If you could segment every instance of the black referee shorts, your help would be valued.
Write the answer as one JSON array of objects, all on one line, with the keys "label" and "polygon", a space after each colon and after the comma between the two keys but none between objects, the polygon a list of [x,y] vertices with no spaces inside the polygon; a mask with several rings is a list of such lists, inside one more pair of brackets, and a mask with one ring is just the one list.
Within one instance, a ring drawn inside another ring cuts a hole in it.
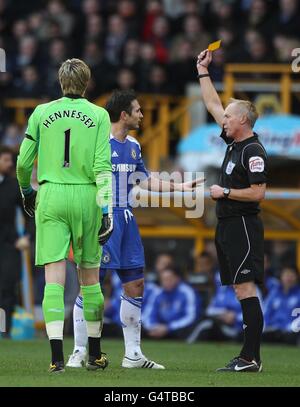
[{"label": "black referee shorts", "polygon": [[263,284],[264,280],[264,231],[261,219],[256,215],[242,216],[219,219],[216,231],[215,240],[220,269],[220,273],[222,285],[228,285],[239,284],[252,281],[258,284]]}]

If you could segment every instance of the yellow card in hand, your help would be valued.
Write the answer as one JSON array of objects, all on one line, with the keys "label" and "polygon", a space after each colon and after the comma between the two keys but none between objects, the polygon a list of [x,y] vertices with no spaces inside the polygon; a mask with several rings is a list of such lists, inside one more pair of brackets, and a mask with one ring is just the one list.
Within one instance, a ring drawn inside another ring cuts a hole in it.
[{"label": "yellow card in hand", "polygon": [[212,43],[211,42],[208,46],[208,50],[210,51],[214,51],[216,50],[220,47],[221,43],[221,40],[217,40],[219,41],[216,41]]}]

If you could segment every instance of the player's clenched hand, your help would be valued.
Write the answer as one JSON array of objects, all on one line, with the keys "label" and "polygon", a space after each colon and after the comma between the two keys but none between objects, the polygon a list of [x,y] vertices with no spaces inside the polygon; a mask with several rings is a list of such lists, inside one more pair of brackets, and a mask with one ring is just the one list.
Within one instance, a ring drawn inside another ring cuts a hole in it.
[{"label": "player's clenched hand", "polygon": [[217,185],[212,185],[210,188],[210,194],[211,198],[215,200],[216,199],[224,198],[223,188],[221,186]]},{"label": "player's clenched hand", "polygon": [[102,222],[100,230],[98,234],[98,240],[101,246],[102,246],[107,242],[111,235],[113,231],[113,215],[111,214],[104,214],[102,217]]},{"label": "player's clenched hand", "polygon": [[208,68],[209,65],[212,59],[212,52],[207,49],[206,49],[199,54],[197,60],[197,68],[199,74],[203,68]]},{"label": "player's clenched hand", "polygon": [[37,192],[33,189],[31,189],[30,192],[26,193],[26,194],[21,191],[22,198],[23,202],[23,205],[24,209],[28,216],[33,217],[34,217],[35,208],[35,204]]}]

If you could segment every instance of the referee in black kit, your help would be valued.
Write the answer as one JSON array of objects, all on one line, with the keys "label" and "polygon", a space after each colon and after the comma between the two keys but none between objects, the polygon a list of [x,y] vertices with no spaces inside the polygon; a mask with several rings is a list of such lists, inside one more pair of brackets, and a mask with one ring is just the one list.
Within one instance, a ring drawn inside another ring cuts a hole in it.
[{"label": "referee in black kit", "polygon": [[211,81],[207,70],[212,58],[212,51],[205,50],[199,54],[197,62],[198,76],[205,105],[216,121],[223,129],[221,136],[227,145],[226,153],[221,169],[221,174],[219,184],[210,187],[211,198],[217,201],[216,210],[218,221],[215,240],[221,275],[222,285],[233,285],[237,298],[241,304],[243,316],[244,342],[241,352],[224,367],[216,370],[220,372],[228,371],[243,372],[262,372],[262,364],[260,356],[260,346],[263,327],[263,316],[256,289],[256,284],[262,284],[264,280],[264,233],[262,221],[258,216],[259,210],[259,202],[264,199],[266,187],[267,157],[266,151],[253,131],[253,127],[258,116],[255,106],[249,101],[232,99],[225,110]]}]

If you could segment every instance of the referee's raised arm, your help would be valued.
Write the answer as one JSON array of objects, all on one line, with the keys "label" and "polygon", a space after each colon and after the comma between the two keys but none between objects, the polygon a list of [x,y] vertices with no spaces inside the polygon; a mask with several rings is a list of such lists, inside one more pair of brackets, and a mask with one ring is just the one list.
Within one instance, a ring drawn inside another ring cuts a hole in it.
[{"label": "referee's raised arm", "polygon": [[203,100],[208,111],[214,118],[217,123],[222,127],[223,125],[224,109],[222,105],[221,101],[212,83],[208,71],[208,67],[212,59],[212,51],[204,50],[198,55],[197,62],[198,78],[200,83],[202,94]]}]

